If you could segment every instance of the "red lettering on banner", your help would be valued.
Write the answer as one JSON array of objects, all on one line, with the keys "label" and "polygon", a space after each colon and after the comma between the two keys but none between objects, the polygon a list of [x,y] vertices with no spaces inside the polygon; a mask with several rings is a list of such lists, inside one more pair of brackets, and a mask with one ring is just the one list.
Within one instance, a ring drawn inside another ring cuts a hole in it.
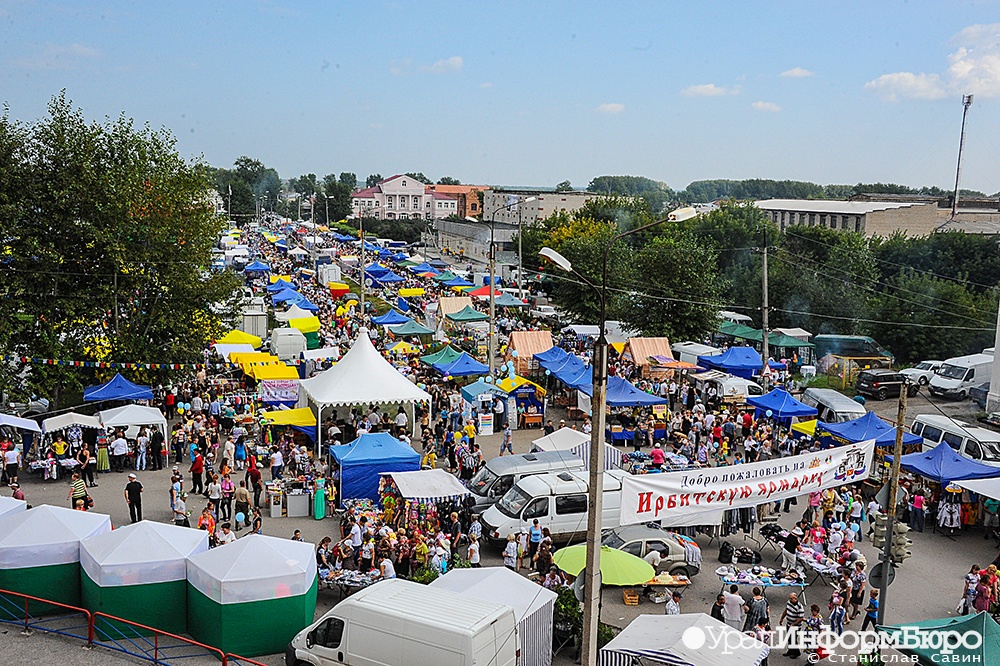
[{"label": "red lettering on banner", "polygon": [[657,497],[655,505],[655,511],[654,515],[657,516],[664,506],[664,499],[662,495]]},{"label": "red lettering on banner", "polygon": [[[666,507],[669,509],[676,508],[677,504],[677,495],[672,494],[667,497],[667,502]],[[662,501],[662,497],[658,499],[658,503],[657,512],[663,508]]]},{"label": "red lettering on banner", "polygon": [[752,487],[748,485],[742,487],[740,495],[742,499],[746,499],[752,495]]},{"label": "red lettering on banner", "polygon": [[705,495],[705,493],[694,493],[693,496],[695,501],[695,505],[700,505],[701,498],[702,499]]},{"label": "red lettering on banner", "polygon": [[639,502],[638,509],[638,513],[643,513],[648,512],[652,510],[651,506],[651,502],[652,492],[646,492],[644,493],[640,493],[638,497]]},{"label": "red lettering on banner", "polygon": [[799,481],[798,477],[794,477],[792,481],[789,489],[794,490],[798,488],[799,486]]},{"label": "red lettering on banner", "polygon": [[731,488],[728,493],[729,495],[729,505],[733,504],[733,502],[736,496],[739,492],[739,488]]},{"label": "red lettering on banner", "polygon": [[771,481],[768,485],[768,492],[767,496],[770,497],[777,489],[777,485],[775,482]]},{"label": "red lettering on banner", "polygon": [[779,483],[779,490],[783,492],[788,490],[789,488],[789,483],[787,479],[786,478],[782,478]]},{"label": "red lettering on banner", "polygon": [[681,496],[680,501],[680,506],[682,507],[689,506],[691,497],[689,494],[686,494]]},{"label": "red lettering on banner", "polygon": [[766,484],[762,483],[758,483],[758,492],[757,494],[762,496],[766,496],[767,490]]},{"label": "red lettering on banner", "polygon": [[708,493],[706,497],[706,503],[710,503],[713,501],[715,494],[716,496],[716,491],[713,490]]}]

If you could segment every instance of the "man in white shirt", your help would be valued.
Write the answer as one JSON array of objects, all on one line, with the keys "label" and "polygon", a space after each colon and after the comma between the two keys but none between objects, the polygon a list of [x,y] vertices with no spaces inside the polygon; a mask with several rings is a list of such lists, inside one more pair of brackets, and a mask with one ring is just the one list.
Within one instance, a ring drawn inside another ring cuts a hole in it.
[{"label": "man in white shirt", "polygon": [[746,603],[742,597],[738,592],[739,589],[737,585],[731,585],[728,591],[723,591],[724,601],[723,614],[726,623],[737,630],[741,630],[743,609]]},{"label": "man in white shirt", "polygon": [[654,549],[650,549],[650,551],[645,555],[643,559],[652,566],[654,570],[658,568],[660,564],[664,559],[662,555],[658,550]]},{"label": "man in white shirt", "polygon": [[680,607],[680,603],[682,596],[680,591],[673,591],[671,598],[665,605],[665,615],[679,615],[681,612]]},{"label": "man in white shirt", "polygon": [[124,469],[125,458],[128,452],[128,443],[123,434],[119,431],[118,435],[111,443],[112,466],[115,471],[121,473]]},{"label": "man in white shirt", "polygon": [[231,524],[227,522],[221,524],[220,528],[216,533],[216,541],[219,546],[235,542],[236,540],[236,535],[231,530]]}]

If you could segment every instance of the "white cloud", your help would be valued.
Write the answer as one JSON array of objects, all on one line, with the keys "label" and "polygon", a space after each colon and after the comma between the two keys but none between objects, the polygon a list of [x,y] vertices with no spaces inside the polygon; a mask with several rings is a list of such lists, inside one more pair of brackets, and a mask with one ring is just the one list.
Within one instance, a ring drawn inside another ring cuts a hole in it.
[{"label": "white cloud", "polygon": [[706,97],[738,94],[739,87],[728,88],[709,83],[689,86],[681,91],[681,96],[692,97]]},{"label": "white cloud", "polygon": [[483,82],[478,86],[482,89],[488,89],[493,87],[495,85],[491,82]]},{"label": "white cloud", "polygon": [[814,72],[800,67],[796,67],[782,72],[781,71],[780,76],[786,78],[802,78],[814,76]]},{"label": "white cloud", "polygon": [[452,56],[450,58],[439,60],[430,66],[423,68],[426,71],[437,74],[445,73],[458,72],[463,68],[464,64],[463,58],[460,56]]},{"label": "white cloud", "polygon": [[947,56],[948,66],[942,73],[928,73],[896,72],[883,75],[866,83],[865,88],[890,101],[896,101],[901,98],[922,99],[937,99],[971,93],[989,97],[1000,97],[1000,23],[970,25],[951,38],[951,42],[959,48]]},{"label": "white cloud", "polygon": [[776,113],[781,111],[781,107],[775,103],[762,101],[757,101],[751,104],[752,108],[759,111],[770,112]]},{"label": "white cloud", "polygon": [[15,64],[21,67],[31,69],[56,69],[60,70],[75,69],[81,61],[94,59],[100,57],[100,51],[92,47],[74,43],[75,44],[63,45],[47,44],[34,53],[15,60]]},{"label": "white cloud", "polygon": [[596,108],[596,112],[611,115],[620,113],[624,111],[625,105],[621,103],[602,103]]},{"label": "white cloud", "polygon": [[394,76],[400,76],[408,73],[412,63],[412,59],[400,59],[390,61],[390,73]]}]

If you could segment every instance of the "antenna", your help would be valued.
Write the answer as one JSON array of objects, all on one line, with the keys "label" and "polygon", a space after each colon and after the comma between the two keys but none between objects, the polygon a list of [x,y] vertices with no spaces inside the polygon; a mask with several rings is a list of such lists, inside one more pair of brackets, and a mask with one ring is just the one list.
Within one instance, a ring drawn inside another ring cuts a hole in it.
[{"label": "antenna", "polygon": [[956,173],[956,177],[951,216],[951,222],[956,219],[959,202],[960,181],[962,158],[965,140],[965,130],[968,111],[973,102],[973,94],[968,95],[963,95],[963,115]]}]

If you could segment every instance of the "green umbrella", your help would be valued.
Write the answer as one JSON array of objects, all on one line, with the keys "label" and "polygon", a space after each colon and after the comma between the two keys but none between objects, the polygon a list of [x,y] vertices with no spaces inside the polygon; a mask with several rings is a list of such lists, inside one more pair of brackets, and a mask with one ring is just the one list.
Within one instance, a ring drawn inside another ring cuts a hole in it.
[{"label": "green umbrella", "polygon": [[[602,545],[600,557],[601,578],[603,584],[620,586],[644,584],[656,577],[655,569],[643,559],[621,550]],[[585,567],[586,559],[586,544],[582,543],[557,550],[553,556],[553,561],[562,571],[577,577]]]}]

